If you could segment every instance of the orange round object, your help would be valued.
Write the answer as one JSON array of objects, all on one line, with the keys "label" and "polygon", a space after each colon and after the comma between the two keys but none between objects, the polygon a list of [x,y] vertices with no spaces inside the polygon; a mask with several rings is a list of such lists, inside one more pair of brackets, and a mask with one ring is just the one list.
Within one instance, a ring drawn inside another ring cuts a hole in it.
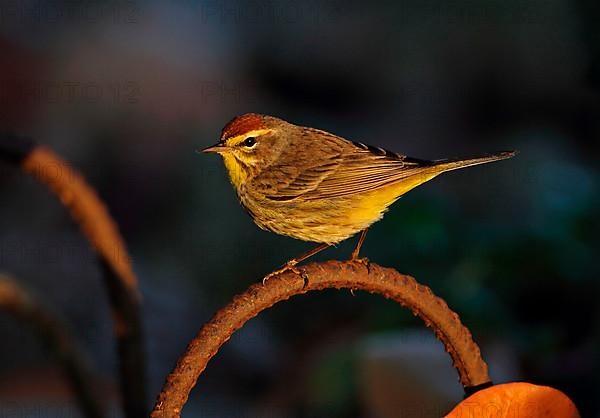
[{"label": "orange round object", "polygon": [[570,398],[560,391],[546,386],[540,386],[522,382],[495,385],[480,391],[460,402],[445,418],[580,418],[579,412]]}]

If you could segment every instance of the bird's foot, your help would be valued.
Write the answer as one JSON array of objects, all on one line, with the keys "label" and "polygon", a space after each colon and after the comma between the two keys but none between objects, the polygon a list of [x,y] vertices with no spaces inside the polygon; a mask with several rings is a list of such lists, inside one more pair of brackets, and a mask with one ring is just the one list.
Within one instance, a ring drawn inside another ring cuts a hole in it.
[{"label": "bird's foot", "polygon": [[[367,269],[368,273],[370,273],[370,267],[371,263],[369,259],[367,257],[363,257],[361,258],[353,255],[350,260],[350,262],[356,263],[364,265]],[[350,292],[352,296],[356,296],[355,291],[358,289],[352,288],[351,287]]]},{"label": "bird's foot", "polygon": [[351,262],[361,264],[365,266],[370,273],[370,268],[371,264],[370,260],[366,257],[358,258],[360,257],[352,257],[350,260]]},{"label": "bird's foot", "polygon": [[294,273],[303,278],[304,282],[303,288],[307,287],[308,281],[308,276],[303,271],[296,267],[297,263],[293,262],[288,262],[278,269],[272,272],[265,276],[262,280],[263,285],[272,277],[283,273],[287,271],[290,271]]}]

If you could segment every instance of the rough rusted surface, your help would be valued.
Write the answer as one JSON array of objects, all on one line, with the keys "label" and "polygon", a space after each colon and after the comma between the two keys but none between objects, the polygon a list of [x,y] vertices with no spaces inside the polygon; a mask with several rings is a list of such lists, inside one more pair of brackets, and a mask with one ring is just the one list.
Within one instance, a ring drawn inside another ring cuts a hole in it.
[{"label": "rough rusted surface", "polygon": [[179,417],[190,392],[209,361],[229,338],[249,320],[276,303],[306,292],[331,288],[343,288],[361,290],[380,294],[397,302],[419,316],[443,344],[450,355],[458,372],[461,384],[466,387],[481,385],[489,381],[487,366],[481,357],[479,348],[474,342],[468,329],[462,325],[457,314],[450,310],[445,302],[434,295],[428,287],[418,284],[412,277],[403,275],[392,269],[370,264],[369,268],[360,262],[344,262],[331,261],[322,263],[313,263],[300,268],[309,280],[306,286],[302,277],[290,271],[271,277],[265,285],[255,284],[234,299],[205,324],[180,358],[173,372],[168,376],[151,415],[155,418]]},{"label": "rough rusted surface", "polygon": [[92,244],[101,256],[115,272],[128,290],[133,293],[137,293],[137,280],[133,272],[125,244],[119,233],[117,226],[109,214],[105,206],[96,193],[76,170],[48,148],[41,146],[37,146],[22,163],[23,170],[50,188],[68,209],[86,237]]},{"label": "rough rusted surface", "polygon": [[137,282],[124,241],[121,237],[116,224],[112,219],[103,203],[93,189],[75,169],[46,147],[36,146],[21,162],[22,169],[48,187],[57,196],[79,226],[83,233],[97,252],[104,272],[105,283],[111,304],[119,358],[121,387],[125,413],[128,418],[139,418],[147,416],[146,393],[145,356],[141,323]]},{"label": "rough rusted surface", "polygon": [[61,365],[85,416],[93,418],[100,418],[104,416],[102,403],[97,395],[97,388],[94,388],[92,374],[89,369],[86,361],[62,323],[24,291],[14,280],[0,274],[0,310],[15,316],[22,321],[32,326],[47,344]]}]

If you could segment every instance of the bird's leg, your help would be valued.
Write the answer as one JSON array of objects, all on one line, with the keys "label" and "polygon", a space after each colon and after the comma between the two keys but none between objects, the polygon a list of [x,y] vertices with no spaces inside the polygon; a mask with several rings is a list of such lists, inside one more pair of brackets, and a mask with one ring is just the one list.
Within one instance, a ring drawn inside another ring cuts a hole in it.
[{"label": "bird's leg", "polygon": [[356,246],[353,251],[351,255],[351,260],[355,260],[359,259],[359,256],[360,250],[364,242],[368,228],[367,228],[363,230],[362,230],[360,235]]},{"label": "bird's leg", "polygon": [[351,255],[351,261],[355,261],[365,265],[369,268],[369,260],[366,258],[359,258],[359,256],[360,250],[364,242],[368,228],[364,228],[366,229],[362,230],[360,235],[356,246]]},{"label": "bird's leg", "polygon": [[324,243],[297,257],[293,258],[286,263],[279,269],[271,273],[264,277],[262,281],[264,285],[268,279],[274,276],[282,273],[289,270],[297,274],[303,278],[306,286],[308,279],[305,274],[295,267],[299,263],[309,258],[327,248],[330,247],[330,244]]}]

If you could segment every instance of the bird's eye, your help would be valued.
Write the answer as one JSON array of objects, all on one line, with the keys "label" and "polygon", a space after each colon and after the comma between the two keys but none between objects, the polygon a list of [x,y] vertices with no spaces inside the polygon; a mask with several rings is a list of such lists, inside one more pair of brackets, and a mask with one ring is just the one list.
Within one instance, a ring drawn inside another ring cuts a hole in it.
[{"label": "bird's eye", "polygon": [[252,147],[256,144],[256,139],[253,137],[249,137],[245,139],[243,143],[245,147],[251,148]]}]

